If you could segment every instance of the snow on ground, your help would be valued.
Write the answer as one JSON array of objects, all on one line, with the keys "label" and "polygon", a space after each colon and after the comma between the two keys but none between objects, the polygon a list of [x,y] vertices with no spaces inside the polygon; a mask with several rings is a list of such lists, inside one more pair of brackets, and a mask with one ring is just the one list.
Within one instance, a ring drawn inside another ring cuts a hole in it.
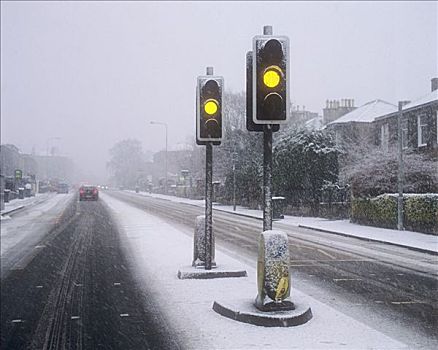
[{"label": "snow on ground", "polygon": [[[362,225],[352,223],[348,220],[338,220],[310,217],[304,217],[290,216],[286,215],[285,219],[274,222],[273,227],[279,224],[297,227],[298,226],[305,226],[321,230],[372,240],[380,241],[433,252],[438,253],[438,236],[411,231],[401,231]],[[138,194],[141,195],[170,200],[172,201],[200,206],[204,206],[204,200],[193,200],[171,196],[156,194],[147,194],[143,192]],[[242,215],[258,218],[262,218],[263,214],[261,210],[254,210],[237,206],[235,213]],[[214,203],[214,209],[229,212],[233,212],[233,207]]]},{"label": "snow on ground", "polygon": [[42,194],[36,194],[35,196],[22,199],[15,199],[7,203],[5,203],[5,207],[4,210],[1,210],[0,214],[6,213],[10,211],[14,210],[23,206],[27,206],[42,202],[46,200],[49,196],[54,195],[50,193],[44,193]]},{"label": "snow on ground", "polygon": [[[2,258],[8,251],[20,243],[26,241],[35,241],[44,234],[48,232],[44,230],[40,230],[41,226],[47,227],[54,216],[59,215],[66,206],[68,202],[71,198],[73,194],[56,194],[52,193],[20,200],[15,200],[10,203],[11,205],[7,210],[13,209],[12,202],[17,202],[14,206],[23,205],[27,208],[31,208],[31,210],[27,210],[18,216],[12,218],[6,215],[1,223],[1,254]],[[52,213],[48,217],[48,211]]]},{"label": "snow on ground", "polygon": [[377,330],[363,324],[308,296],[299,290],[299,286],[292,286],[292,302],[294,297],[306,300],[311,307],[314,317],[307,323],[298,327],[280,328],[259,327],[230,320],[214,312],[212,306],[214,301],[239,300],[253,301],[257,293],[255,261],[252,266],[238,261],[216,249],[216,262],[220,265],[232,266],[236,268],[246,268],[249,277],[206,280],[178,280],[177,275],[179,268],[191,265],[193,244],[192,239],[164,221],[142,210],[132,207],[103,193],[100,198],[108,204],[119,225],[121,233],[141,284],[153,290],[156,294],[158,306],[171,322],[170,326],[185,341],[184,348],[193,349],[255,349],[259,348],[270,349],[294,348],[299,349],[399,349],[406,348],[406,345],[386,336]]}]

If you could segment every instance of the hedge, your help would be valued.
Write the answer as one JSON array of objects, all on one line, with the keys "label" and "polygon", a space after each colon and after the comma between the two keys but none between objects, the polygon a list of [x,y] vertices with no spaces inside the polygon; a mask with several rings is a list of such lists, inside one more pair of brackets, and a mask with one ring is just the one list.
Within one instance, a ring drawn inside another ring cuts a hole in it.
[{"label": "hedge", "polygon": [[[351,221],[360,224],[386,228],[397,229],[397,194],[385,194],[374,198],[354,198],[352,202]],[[432,234],[438,234],[438,194],[405,194],[403,198],[403,223],[406,230],[414,231]]]}]

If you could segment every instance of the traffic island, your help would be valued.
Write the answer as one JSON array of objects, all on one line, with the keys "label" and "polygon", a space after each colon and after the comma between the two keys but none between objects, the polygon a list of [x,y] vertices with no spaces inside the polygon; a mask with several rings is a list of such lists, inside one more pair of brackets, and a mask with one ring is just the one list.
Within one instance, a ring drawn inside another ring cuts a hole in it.
[{"label": "traffic island", "polygon": [[243,277],[247,277],[247,271],[242,269],[228,268],[227,266],[223,266],[219,265],[214,267],[210,270],[206,270],[203,266],[196,267],[190,266],[184,267],[179,270],[177,275],[179,279],[207,279],[222,278]]},{"label": "traffic island", "polygon": [[235,301],[221,302],[215,301],[213,305],[213,310],[223,316],[239,322],[247,323],[259,326],[270,327],[288,327],[301,325],[309,321],[312,317],[312,312],[310,306],[302,299],[294,298],[293,303],[290,299],[290,292],[291,280],[289,270],[289,266],[290,258],[288,246],[288,236],[283,232],[279,231],[267,230],[260,235],[259,244],[259,253],[257,267],[257,275],[258,293],[254,303],[249,299],[239,299]]},{"label": "traffic island", "polygon": [[251,324],[258,326],[271,327],[287,327],[298,326],[306,323],[313,317],[311,309],[307,302],[303,299],[294,298],[294,310],[280,311],[264,312],[256,308],[253,302],[247,299],[242,299],[234,301],[228,301],[224,302],[220,301],[215,301],[213,305],[213,310],[219,314],[230,319],[240,322]]}]

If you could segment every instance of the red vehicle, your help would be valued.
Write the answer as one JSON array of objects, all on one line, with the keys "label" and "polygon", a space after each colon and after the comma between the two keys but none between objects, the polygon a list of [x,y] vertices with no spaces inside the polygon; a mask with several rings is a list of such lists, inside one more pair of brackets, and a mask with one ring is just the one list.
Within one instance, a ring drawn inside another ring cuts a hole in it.
[{"label": "red vehicle", "polygon": [[92,200],[97,201],[98,199],[99,194],[98,189],[96,186],[84,185],[80,187],[79,192],[79,199],[80,201],[87,200]]}]

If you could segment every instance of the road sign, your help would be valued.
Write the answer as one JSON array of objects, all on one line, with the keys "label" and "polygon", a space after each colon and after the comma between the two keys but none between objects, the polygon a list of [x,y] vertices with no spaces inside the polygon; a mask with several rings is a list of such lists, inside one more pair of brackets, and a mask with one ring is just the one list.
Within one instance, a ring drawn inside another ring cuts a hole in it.
[{"label": "road sign", "polygon": [[16,180],[21,180],[22,178],[22,170],[18,169],[15,170],[15,174],[14,176]]}]

